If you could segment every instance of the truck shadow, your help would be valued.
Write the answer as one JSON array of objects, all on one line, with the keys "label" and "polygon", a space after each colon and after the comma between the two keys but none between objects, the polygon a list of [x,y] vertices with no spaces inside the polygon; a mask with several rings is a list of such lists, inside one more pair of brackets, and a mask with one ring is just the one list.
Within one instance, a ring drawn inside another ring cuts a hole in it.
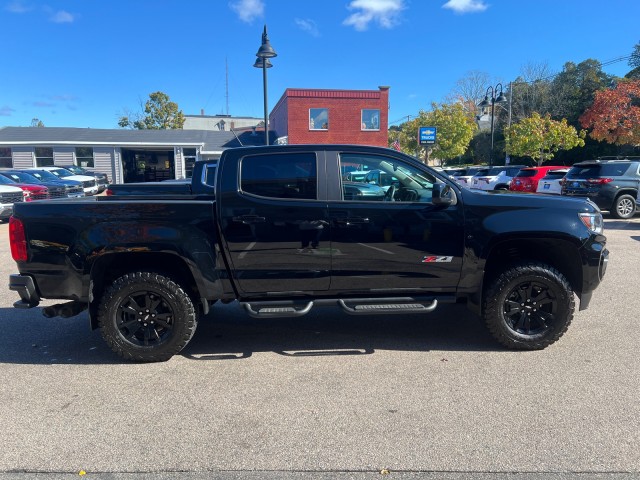
[{"label": "truck shadow", "polygon": [[[429,315],[395,315],[351,316],[334,307],[317,308],[304,317],[255,319],[248,316],[236,302],[228,305],[215,304],[210,314],[201,319],[193,339],[180,355],[189,360],[237,360],[251,357],[254,353],[269,352],[288,357],[370,355],[380,350],[417,351],[501,351],[502,347],[491,338],[482,321],[461,305],[444,305]],[[39,308],[24,310],[0,307],[0,321],[3,326],[3,334],[0,338],[0,363],[12,364],[120,364],[127,363],[115,355],[104,342],[98,330],[90,331],[86,312],[69,319],[58,318],[48,319],[43,317]]]}]

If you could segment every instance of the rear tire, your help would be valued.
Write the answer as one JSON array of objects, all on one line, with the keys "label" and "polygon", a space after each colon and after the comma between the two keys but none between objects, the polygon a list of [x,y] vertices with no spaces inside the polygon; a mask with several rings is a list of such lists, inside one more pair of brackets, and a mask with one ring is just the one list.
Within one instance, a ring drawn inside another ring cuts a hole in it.
[{"label": "rear tire", "polygon": [[154,362],[165,361],[181,351],[189,342],[196,330],[197,319],[194,307],[190,297],[177,283],[167,277],[150,272],[137,272],[127,274],[115,280],[102,297],[98,312],[98,323],[103,338],[113,351],[125,359],[140,362]]},{"label": "rear tire", "polygon": [[610,212],[614,217],[621,219],[628,219],[633,217],[635,213],[636,209],[636,202],[633,196],[628,194],[623,194],[615,199],[614,203]]},{"label": "rear tire", "polygon": [[575,308],[574,293],[567,279],[557,270],[545,264],[537,262],[524,262],[508,268],[494,279],[485,293],[484,318],[488,328],[497,341],[509,348],[524,350],[536,350],[543,349],[555,342],[566,332],[572,320]]}]

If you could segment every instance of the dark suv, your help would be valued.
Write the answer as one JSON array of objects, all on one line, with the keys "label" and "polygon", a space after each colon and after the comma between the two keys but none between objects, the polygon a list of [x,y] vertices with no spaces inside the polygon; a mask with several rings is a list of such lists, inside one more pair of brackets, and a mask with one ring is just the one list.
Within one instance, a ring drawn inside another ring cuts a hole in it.
[{"label": "dark suv", "polygon": [[564,178],[562,184],[562,195],[588,197],[603,210],[608,210],[615,218],[627,219],[633,217],[636,211],[636,202],[640,181],[640,158],[634,159],[598,160],[591,160],[574,164]]}]

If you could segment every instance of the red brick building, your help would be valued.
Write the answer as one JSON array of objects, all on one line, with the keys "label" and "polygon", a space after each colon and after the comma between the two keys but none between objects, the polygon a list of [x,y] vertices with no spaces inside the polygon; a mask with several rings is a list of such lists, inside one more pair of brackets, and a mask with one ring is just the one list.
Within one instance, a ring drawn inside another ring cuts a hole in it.
[{"label": "red brick building", "polygon": [[269,128],[276,138],[288,137],[288,144],[358,144],[384,146],[388,146],[388,123],[389,87],[382,86],[377,90],[333,90],[311,89],[287,89],[269,115]]}]

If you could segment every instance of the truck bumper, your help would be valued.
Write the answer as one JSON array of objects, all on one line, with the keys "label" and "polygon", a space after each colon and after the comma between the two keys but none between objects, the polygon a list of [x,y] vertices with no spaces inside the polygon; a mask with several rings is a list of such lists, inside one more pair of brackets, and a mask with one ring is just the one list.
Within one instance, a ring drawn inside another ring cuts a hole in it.
[{"label": "truck bumper", "polygon": [[11,274],[9,286],[10,290],[19,292],[21,300],[14,302],[14,307],[23,309],[32,308],[38,305],[40,301],[40,298],[36,290],[34,282],[32,277],[26,275],[16,274]]},{"label": "truck bumper", "polygon": [[600,283],[605,275],[609,259],[609,252],[604,246],[604,242],[593,242],[586,251],[585,257],[582,292],[580,296],[580,303],[579,310],[585,310],[589,304],[594,290]]}]

